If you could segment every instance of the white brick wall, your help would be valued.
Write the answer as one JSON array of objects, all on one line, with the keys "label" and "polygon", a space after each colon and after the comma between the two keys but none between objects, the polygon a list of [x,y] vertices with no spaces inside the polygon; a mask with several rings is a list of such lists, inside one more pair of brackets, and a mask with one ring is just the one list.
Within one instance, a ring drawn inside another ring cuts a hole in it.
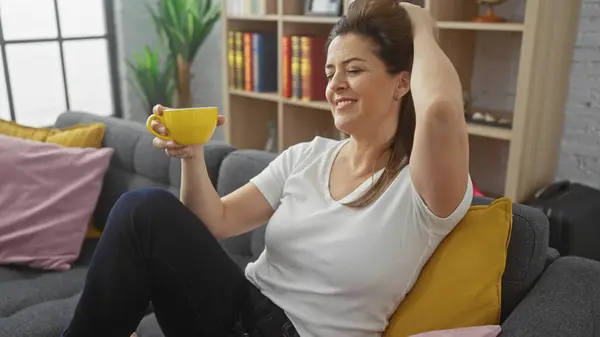
[{"label": "white brick wall", "polygon": [[569,179],[600,188],[600,0],[583,0],[580,15],[580,22],[573,59],[570,81],[570,88],[565,115],[565,124],[557,173],[557,179]]}]

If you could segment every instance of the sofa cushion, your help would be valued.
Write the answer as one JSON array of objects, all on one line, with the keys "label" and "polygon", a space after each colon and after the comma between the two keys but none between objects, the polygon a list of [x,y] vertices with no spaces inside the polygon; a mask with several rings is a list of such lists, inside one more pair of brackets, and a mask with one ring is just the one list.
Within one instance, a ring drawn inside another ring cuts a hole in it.
[{"label": "sofa cushion", "polygon": [[[12,275],[11,279],[0,282],[0,317],[0,327],[3,326],[2,320],[13,316],[19,312],[26,309],[31,306],[44,302],[65,299],[81,292],[87,271],[87,267],[83,266],[79,266],[65,272],[53,272],[28,270],[24,268],[0,267],[0,274],[10,270]],[[16,274],[21,277],[15,278]],[[1,332],[0,336],[4,336]]]},{"label": "sofa cushion", "polygon": [[[546,265],[549,239],[549,228],[548,221],[543,213],[531,207],[513,203],[513,226],[510,243],[508,248],[506,268],[503,277],[501,322],[503,321],[530,290],[542,273]],[[488,204],[493,199],[482,197],[474,197],[473,201],[474,205]]]},{"label": "sofa cushion", "polygon": [[71,147],[0,135],[0,186],[0,209],[4,209],[0,224],[0,264],[14,264],[25,265],[35,268],[55,270],[67,270],[78,257],[101,187],[102,181],[114,150],[107,148],[102,149]]},{"label": "sofa cushion", "polygon": [[[100,148],[105,131],[104,123],[79,124],[60,129],[61,128],[46,128],[25,126],[11,121],[5,121],[0,119],[0,134],[8,135],[13,137],[57,144],[68,147],[89,147]],[[90,221],[86,237],[99,237],[99,232],[94,226],[92,217]]]},{"label": "sofa cushion", "polygon": [[40,302],[25,308],[8,317],[0,317],[0,336],[16,336],[39,337],[58,337],[67,325],[71,319],[79,297],[79,293],[70,297]]},{"label": "sofa cushion", "polygon": [[495,325],[499,323],[501,306],[502,275],[505,269],[507,249],[511,235],[512,223],[512,201],[507,198],[500,198],[487,205],[472,206],[456,226],[439,245],[420,272],[414,285],[393,314],[383,336],[388,337],[408,336],[430,331],[488,325]]},{"label": "sofa cushion", "polygon": [[[103,228],[110,210],[118,198],[125,192],[142,187],[160,187],[168,190],[175,194],[179,194],[181,165],[179,159],[168,157],[163,151],[155,149],[152,145],[153,136],[147,131],[145,125],[135,122],[117,118],[100,116],[83,112],[66,112],[59,116],[55,126],[62,128],[78,124],[100,122],[106,124],[106,132],[102,143],[103,147],[111,147],[115,149],[115,153],[105,177],[103,187],[94,216],[95,224],[98,228]],[[233,147],[225,143],[211,141],[205,145],[205,155],[209,176],[215,187],[222,159],[229,153],[233,151]]]},{"label": "sofa cushion", "polygon": [[[268,164],[274,159],[276,155],[271,153],[255,150],[238,150],[229,154],[223,161],[220,169],[217,190],[219,195],[223,196],[248,183],[250,179],[265,169]],[[235,237],[222,240],[221,243],[228,253],[233,254],[234,261],[243,267],[249,262],[256,260],[263,249],[264,245],[264,225],[252,231]]]}]

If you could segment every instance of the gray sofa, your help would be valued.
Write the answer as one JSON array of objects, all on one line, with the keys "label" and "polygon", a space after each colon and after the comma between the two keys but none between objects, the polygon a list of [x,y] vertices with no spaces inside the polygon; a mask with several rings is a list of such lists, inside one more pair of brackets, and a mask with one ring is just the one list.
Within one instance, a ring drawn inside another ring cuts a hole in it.
[{"label": "gray sofa", "polygon": [[[578,257],[559,257],[556,251],[548,248],[548,223],[543,214],[531,208],[516,204],[513,209],[514,228],[509,247],[506,270],[503,276],[502,291],[502,336],[600,336],[600,263]],[[56,337],[67,323],[71,316],[82,288],[87,269],[96,241],[88,239],[85,243],[79,259],[72,270],[65,272],[43,272],[15,267],[0,267],[0,337]],[[103,223],[116,199],[125,191],[147,186],[158,186],[177,194],[180,181],[180,161],[167,158],[164,153],[151,148],[151,137],[143,125],[114,118],[102,117],[80,112],[68,112],[59,116],[55,126],[63,127],[80,123],[103,122],[108,126],[103,146],[116,148],[94,216],[97,223]],[[231,192],[262,170],[273,158],[273,154],[252,150],[237,150],[224,143],[212,142],[206,145],[206,158],[211,180],[221,195]],[[263,248],[264,227],[246,234],[222,241],[224,247],[241,267],[256,258]],[[141,323],[138,331],[141,337],[162,336],[153,315],[149,314]],[[488,199],[476,198],[474,203],[488,203]]]}]

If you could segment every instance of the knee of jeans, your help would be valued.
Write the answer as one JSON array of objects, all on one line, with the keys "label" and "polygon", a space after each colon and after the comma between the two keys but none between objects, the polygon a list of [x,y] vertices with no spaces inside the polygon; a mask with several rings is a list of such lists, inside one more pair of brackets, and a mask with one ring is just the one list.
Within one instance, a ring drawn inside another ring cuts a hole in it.
[{"label": "knee of jeans", "polygon": [[115,205],[115,207],[124,206],[131,210],[132,209],[139,209],[139,208],[147,210],[159,209],[167,203],[178,200],[174,194],[163,188],[151,187],[146,187],[125,192],[119,199]]}]

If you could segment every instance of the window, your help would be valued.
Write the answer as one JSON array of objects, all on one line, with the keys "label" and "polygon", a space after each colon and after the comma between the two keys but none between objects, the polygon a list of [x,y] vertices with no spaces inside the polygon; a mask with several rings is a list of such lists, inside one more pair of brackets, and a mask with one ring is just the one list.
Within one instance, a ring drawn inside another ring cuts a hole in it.
[{"label": "window", "polygon": [[54,124],[57,116],[67,110],[81,111],[104,115],[121,115],[117,72],[112,9],[112,0],[0,0],[0,118],[15,121],[21,124],[33,126],[46,126]]}]

